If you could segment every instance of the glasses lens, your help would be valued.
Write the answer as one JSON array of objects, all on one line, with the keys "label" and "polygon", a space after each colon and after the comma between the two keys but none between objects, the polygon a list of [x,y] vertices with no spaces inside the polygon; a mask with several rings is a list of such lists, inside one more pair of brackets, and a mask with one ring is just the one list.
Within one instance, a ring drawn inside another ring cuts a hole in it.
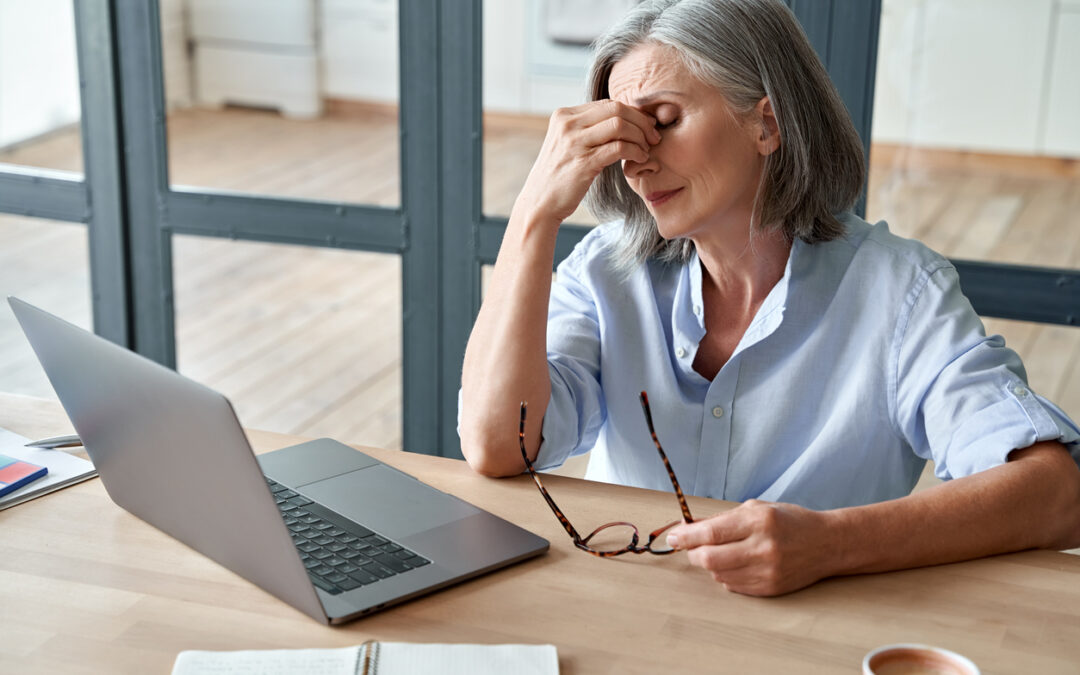
[{"label": "glasses lens", "polygon": [[587,547],[599,552],[612,552],[626,549],[634,540],[636,529],[631,525],[623,523],[613,523],[599,527],[587,540]]}]

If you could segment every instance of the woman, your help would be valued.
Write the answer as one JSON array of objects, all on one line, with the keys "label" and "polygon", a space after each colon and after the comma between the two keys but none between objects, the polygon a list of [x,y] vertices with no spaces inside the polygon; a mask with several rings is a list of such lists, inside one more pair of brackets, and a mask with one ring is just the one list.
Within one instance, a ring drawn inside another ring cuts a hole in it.
[{"label": "woman", "polygon": [[[664,0],[641,5],[599,42],[590,78],[591,102],[555,112],[540,154],[513,209],[489,288],[466,350],[459,429],[466,458],[477,471],[491,476],[516,475],[524,469],[517,441],[519,402],[530,402],[526,453],[540,467],[556,467],[571,455],[592,449],[587,477],[656,489],[671,489],[637,405],[637,393],[648,390],[657,431],[686,492],[744,502],[733,510],[670,530],[668,541],[730,590],[757,595],[783,594],[832,575],[906,568],[1035,547],[1080,547],[1080,432],[1060,410],[1028,390],[1021,361],[998,337],[986,338],[949,262],[919,244],[890,234],[884,222],[872,226],[848,213],[866,176],[861,145],[841,101],[793,16],[779,0]],[[591,231],[551,278],[556,230],[588,194],[598,215],[615,221]],[[909,496],[927,458],[945,483]]]}]

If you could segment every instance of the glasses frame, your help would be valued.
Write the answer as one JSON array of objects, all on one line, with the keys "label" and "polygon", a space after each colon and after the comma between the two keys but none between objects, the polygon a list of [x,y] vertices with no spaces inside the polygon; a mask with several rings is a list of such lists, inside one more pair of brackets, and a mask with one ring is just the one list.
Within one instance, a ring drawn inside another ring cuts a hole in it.
[{"label": "glasses frame", "polygon": [[[682,521],[673,521],[651,532],[645,544],[639,545],[640,536],[637,527],[631,523],[622,521],[612,522],[601,525],[583,538],[569,521],[548,493],[528,456],[525,446],[525,430],[527,403],[523,401],[520,408],[519,443],[521,453],[526,467],[547,503],[559,521],[572,539],[575,546],[584,551],[598,557],[613,557],[627,553],[665,555],[673,553],[677,549],[653,550],[652,546],[656,539],[667,530],[681,522],[690,523],[694,522],[685,497],[669,461],[658,439],[653,423],[647,395],[645,391],[641,391],[639,397],[651,436],[671,481],[682,512]],[[625,547],[615,550],[597,550],[588,545],[591,539],[604,530],[613,527],[630,527],[633,533],[630,541]]]}]

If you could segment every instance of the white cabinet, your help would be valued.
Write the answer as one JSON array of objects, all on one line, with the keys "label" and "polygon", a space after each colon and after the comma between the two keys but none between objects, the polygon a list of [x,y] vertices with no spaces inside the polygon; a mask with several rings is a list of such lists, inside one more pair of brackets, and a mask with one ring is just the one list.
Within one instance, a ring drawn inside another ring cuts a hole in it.
[{"label": "white cabinet", "polygon": [[232,103],[279,108],[286,116],[305,118],[320,115],[322,107],[320,95],[315,0],[188,0],[190,31],[194,47],[194,86],[196,99],[200,104],[217,106]]},{"label": "white cabinet", "polygon": [[872,133],[873,141],[977,152],[1080,156],[1080,28],[1077,24],[1079,0],[883,0]]},{"label": "white cabinet", "polygon": [[592,57],[589,47],[556,42],[549,33],[546,11],[574,9],[588,15],[603,11],[605,18],[626,9],[629,3],[609,0],[586,7],[584,3],[561,2],[550,6],[550,0],[485,0],[483,7],[483,89],[484,107],[487,111],[549,115],[555,108],[580,104],[585,101],[586,75]]},{"label": "white cabinet", "polygon": [[355,99],[382,102],[397,102],[399,94],[398,4],[396,0],[322,0],[319,15],[321,30],[320,56],[323,78],[323,91],[328,98]]},{"label": "white cabinet", "polygon": [[1080,0],[1075,0],[1070,8],[1060,13],[1054,42],[1053,61],[1050,75],[1045,127],[1040,149],[1047,154],[1080,157]]}]

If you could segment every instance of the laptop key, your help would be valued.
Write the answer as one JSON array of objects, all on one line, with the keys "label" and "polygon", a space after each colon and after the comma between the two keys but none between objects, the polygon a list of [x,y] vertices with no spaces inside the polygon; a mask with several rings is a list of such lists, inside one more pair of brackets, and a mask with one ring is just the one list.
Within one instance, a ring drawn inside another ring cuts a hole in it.
[{"label": "laptop key", "polygon": [[361,584],[349,578],[346,578],[341,581],[335,583],[335,585],[339,587],[345,591],[349,591],[360,587]]},{"label": "laptop key", "polygon": [[364,570],[381,578],[387,578],[396,574],[393,570],[389,569],[378,564],[375,564],[364,567]]},{"label": "laptop key", "polygon": [[345,531],[337,527],[332,527],[324,531],[329,535],[336,537],[346,534]]},{"label": "laptop key", "polygon": [[357,571],[359,568],[347,562],[345,564],[339,565],[334,568],[340,572],[346,574]]},{"label": "laptop key", "polygon": [[347,564],[348,561],[336,556],[331,555],[330,557],[326,558],[323,562],[328,565],[335,567],[340,565]]},{"label": "laptop key", "polygon": [[311,556],[319,560],[325,560],[334,557],[331,552],[321,548],[317,548],[314,552],[311,553]]},{"label": "laptop key", "polygon": [[346,579],[347,579],[346,575],[338,573],[339,574],[333,574],[325,577],[325,580],[335,584]]},{"label": "laptop key", "polygon": [[318,576],[325,576],[329,574],[333,574],[334,572],[333,568],[320,564],[320,565],[309,570],[312,573]]},{"label": "laptop key", "polygon": [[297,548],[305,553],[312,553],[316,551],[320,550],[319,546],[309,541],[306,540],[301,543],[297,545]]},{"label": "laptop key", "polygon": [[327,545],[327,549],[331,551],[339,554],[343,551],[349,550],[346,545],[338,543]]},{"label": "laptop key", "polygon": [[347,551],[340,552],[339,556],[348,560],[352,560],[362,555],[358,552],[353,550],[345,550]]},{"label": "laptop key", "polygon": [[389,554],[384,553],[373,556],[374,560],[396,572],[403,572],[409,570],[410,566]]},{"label": "laptop key", "polygon": [[363,570],[359,570],[354,572],[349,573],[348,576],[359,583],[366,585],[373,583],[379,580],[379,578]]},{"label": "laptop key", "polygon": [[311,559],[305,561],[304,565],[306,569],[311,570],[322,565],[321,561],[312,557]]},{"label": "laptop key", "polygon": [[312,540],[317,544],[321,546],[325,546],[335,541],[330,537],[324,535],[316,538]]},{"label": "laptop key", "polygon": [[405,561],[411,566],[415,568],[430,564],[431,561],[418,555]]},{"label": "laptop key", "polygon": [[314,584],[325,591],[332,594],[337,594],[342,591],[332,584],[316,576],[309,574],[309,577]]},{"label": "laptop key", "polygon": [[287,489],[279,493],[278,492],[278,496],[285,499],[289,499],[298,495],[298,493],[288,489]]}]

